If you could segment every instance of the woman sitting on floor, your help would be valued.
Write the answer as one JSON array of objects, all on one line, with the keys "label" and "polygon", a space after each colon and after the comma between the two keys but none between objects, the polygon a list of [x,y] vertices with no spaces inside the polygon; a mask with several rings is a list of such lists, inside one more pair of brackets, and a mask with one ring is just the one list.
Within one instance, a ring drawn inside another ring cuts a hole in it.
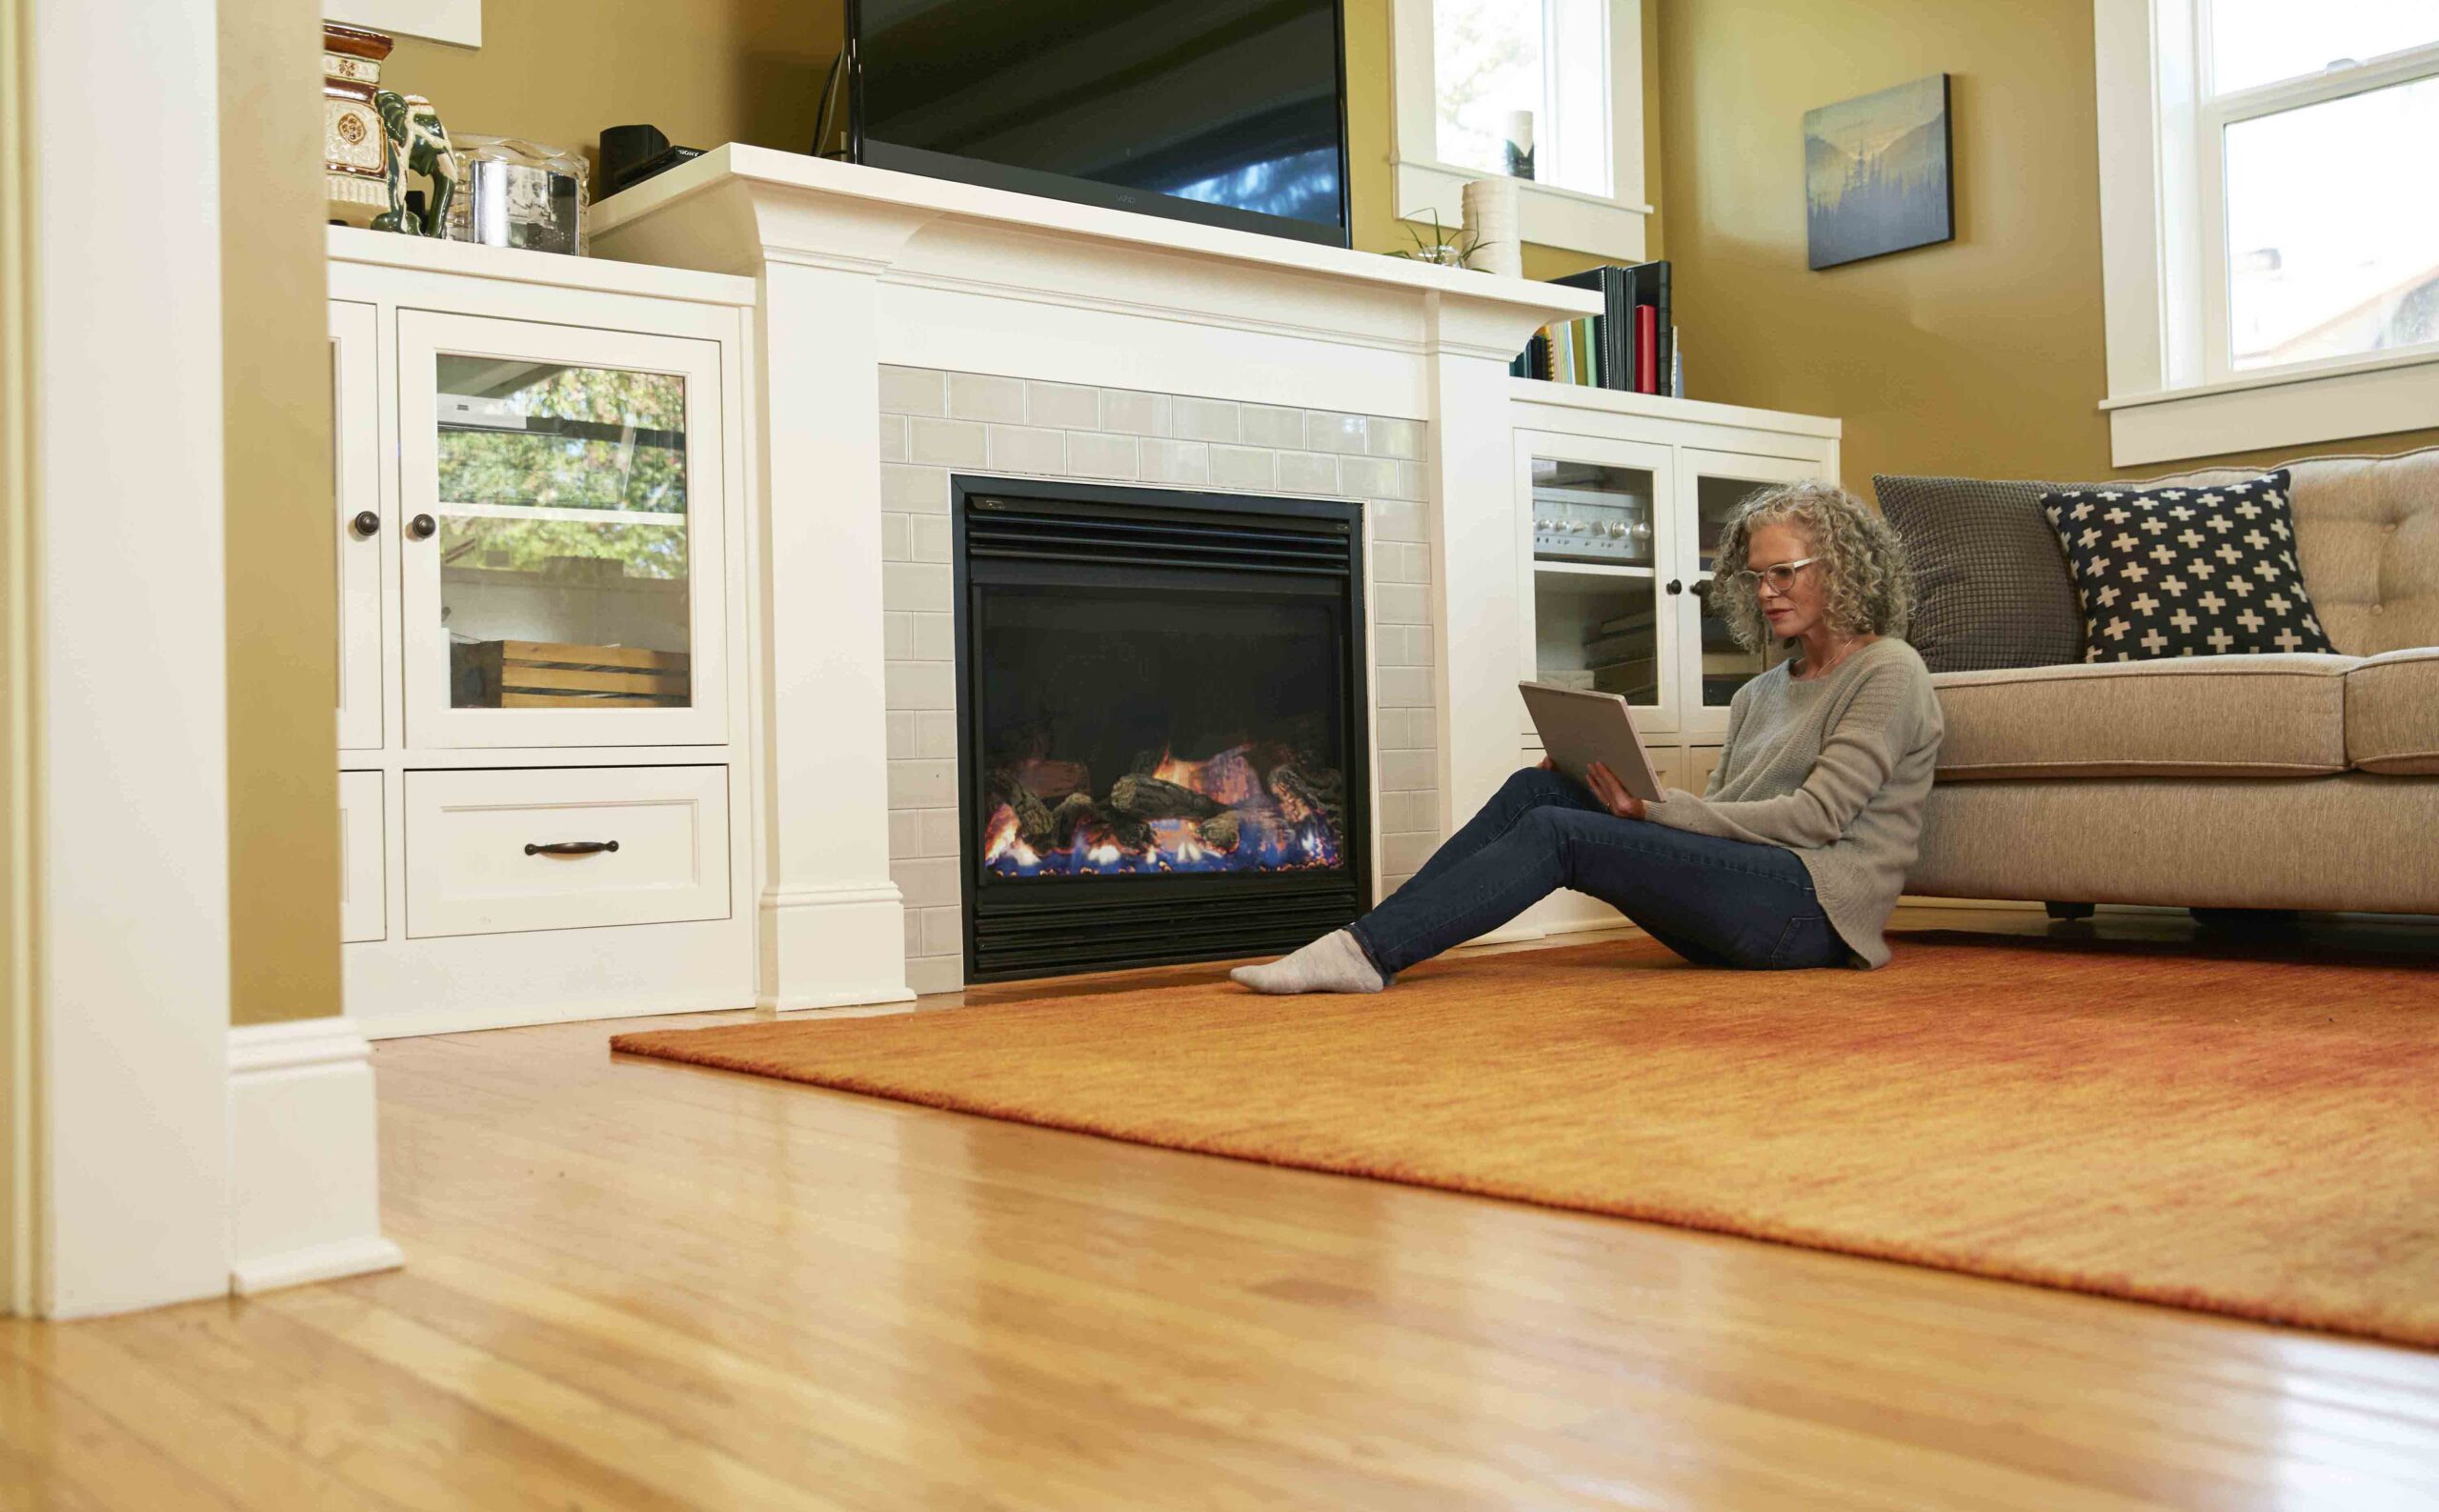
[{"label": "woman sitting on floor", "polygon": [[1589,769],[1589,790],[1549,768],[1522,770],[1397,893],[1359,920],[1276,962],[1235,969],[1233,978],[1261,993],[1379,992],[1403,969],[1501,926],[1556,890],[1569,887],[1610,903],[1655,938],[1693,963],[1765,970],[1886,962],[1884,931],[1912,861],[1944,724],[1922,659],[1902,638],[1912,589],[1901,542],[1884,519],[1834,486],[1804,483],[1750,498],[1724,526],[1710,604],[1748,650],[1775,641],[1791,655],[1737,691],[1719,763],[1703,797],[1673,789],[1650,805],[1629,795],[1604,765]]}]

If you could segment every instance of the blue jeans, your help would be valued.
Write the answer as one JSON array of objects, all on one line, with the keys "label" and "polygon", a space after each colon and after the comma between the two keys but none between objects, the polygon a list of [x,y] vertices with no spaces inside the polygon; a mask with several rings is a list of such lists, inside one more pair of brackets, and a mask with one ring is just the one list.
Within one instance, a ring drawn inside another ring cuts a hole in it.
[{"label": "blue jeans", "polygon": [[1611,815],[1581,785],[1555,772],[1522,770],[1398,892],[1351,926],[1351,931],[1384,978],[1502,925],[1556,890],[1570,887],[1610,904],[1674,952],[1696,964],[1755,969],[1789,969],[1844,964],[1848,950],[1824,913],[1803,862],[1787,848],[1715,837]]}]

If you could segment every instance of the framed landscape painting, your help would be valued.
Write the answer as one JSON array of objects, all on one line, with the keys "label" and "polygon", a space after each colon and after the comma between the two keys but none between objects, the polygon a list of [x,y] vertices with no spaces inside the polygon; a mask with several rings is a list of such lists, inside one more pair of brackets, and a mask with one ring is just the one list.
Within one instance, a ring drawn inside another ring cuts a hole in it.
[{"label": "framed landscape painting", "polygon": [[1816,271],[1894,252],[1953,240],[1954,227],[1948,75],[1944,72],[1805,112],[1804,134],[1809,267]]}]

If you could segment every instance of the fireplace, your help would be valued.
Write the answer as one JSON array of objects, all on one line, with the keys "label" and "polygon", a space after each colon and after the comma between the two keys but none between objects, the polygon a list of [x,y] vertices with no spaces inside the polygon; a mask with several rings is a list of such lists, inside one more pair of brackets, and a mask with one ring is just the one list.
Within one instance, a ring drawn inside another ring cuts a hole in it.
[{"label": "fireplace", "polygon": [[1283,952],[1347,922],[1369,905],[1370,819],[1360,505],[1333,501],[1262,498],[1025,480],[961,477],[952,480],[965,978],[981,981]]}]

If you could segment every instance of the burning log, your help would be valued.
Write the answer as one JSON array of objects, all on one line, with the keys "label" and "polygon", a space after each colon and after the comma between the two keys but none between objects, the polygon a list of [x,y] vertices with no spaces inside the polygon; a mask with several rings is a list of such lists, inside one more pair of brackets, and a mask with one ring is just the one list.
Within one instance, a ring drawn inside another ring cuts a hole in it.
[{"label": "burning log", "polygon": [[1133,774],[1118,779],[1110,793],[1111,807],[1149,818],[1202,819],[1222,813],[1222,806],[1191,788],[1152,776]]},{"label": "burning log", "polygon": [[1281,765],[1271,770],[1267,786],[1279,802],[1281,814],[1292,822],[1300,825],[1318,822],[1326,828],[1333,842],[1345,834],[1344,781],[1341,773],[1332,770],[1310,776],[1293,765]]},{"label": "burning log", "polygon": [[1089,768],[1078,762],[1042,758],[1028,758],[1018,763],[1013,772],[1014,779],[1038,798],[1047,803],[1062,799],[1072,794],[1090,791],[1091,777]]},{"label": "burning log", "polygon": [[1041,799],[1013,773],[1002,769],[993,773],[986,786],[986,793],[1014,812],[1018,836],[1036,850],[1046,848],[1054,832],[1053,814]]},{"label": "burning log", "polygon": [[1197,826],[1197,832],[1201,843],[1210,849],[1219,852],[1233,852],[1238,846],[1240,837],[1240,822],[1239,815],[1231,811],[1218,814],[1200,820]]},{"label": "burning log", "polygon": [[1110,839],[1123,850],[1149,857],[1157,845],[1156,834],[1148,820],[1137,815],[1121,810],[1103,813],[1101,822]]},{"label": "burning log", "polygon": [[1051,815],[1051,837],[1055,849],[1067,850],[1075,846],[1079,829],[1098,822],[1099,816],[1097,806],[1087,795],[1078,792],[1067,796]]},{"label": "burning log", "polygon": [[1317,786],[1293,765],[1281,764],[1270,771],[1266,786],[1279,802],[1282,813],[1291,822],[1303,823],[1320,815],[1326,805]]}]

